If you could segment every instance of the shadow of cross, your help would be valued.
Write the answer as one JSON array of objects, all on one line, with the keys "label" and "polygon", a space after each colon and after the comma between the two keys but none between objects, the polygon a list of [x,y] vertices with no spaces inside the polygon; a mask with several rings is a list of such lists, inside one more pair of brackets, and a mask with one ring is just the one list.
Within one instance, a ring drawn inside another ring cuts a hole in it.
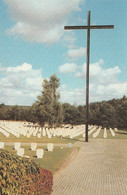
[{"label": "shadow of cross", "polygon": [[88,142],[88,132],[89,116],[89,63],[90,47],[90,30],[93,29],[113,29],[114,27],[114,25],[90,25],[90,11],[88,11],[88,18],[87,22],[88,20],[87,26],[64,26],[64,29],[67,30],[78,30],[87,29],[87,52],[86,65],[87,63],[86,70],[86,130],[85,141]]}]

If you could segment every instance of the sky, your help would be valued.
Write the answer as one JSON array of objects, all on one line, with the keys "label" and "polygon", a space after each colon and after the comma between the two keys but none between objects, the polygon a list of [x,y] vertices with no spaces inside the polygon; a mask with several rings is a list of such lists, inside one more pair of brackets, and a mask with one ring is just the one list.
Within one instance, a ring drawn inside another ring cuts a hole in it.
[{"label": "sky", "polygon": [[37,96],[41,95],[42,87],[42,83],[44,79],[48,79],[51,75],[55,74],[60,80],[60,85],[59,89],[61,98],[60,101],[76,105],[85,105],[86,83],[86,64],[87,30],[64,30],[64,26],[70,26],[87,25],[87,20],[88,10],[91,10],[91,25],[114,25],[114,29],[94,29],[90,31],[90,94],[89,92],[90,102],[94,102],[121,98],[125,95],[127,95],[127,14],[127,0],[52,0],[0,0],[0,103],[3,103],[7,105],[31,105],[37,100]]}]

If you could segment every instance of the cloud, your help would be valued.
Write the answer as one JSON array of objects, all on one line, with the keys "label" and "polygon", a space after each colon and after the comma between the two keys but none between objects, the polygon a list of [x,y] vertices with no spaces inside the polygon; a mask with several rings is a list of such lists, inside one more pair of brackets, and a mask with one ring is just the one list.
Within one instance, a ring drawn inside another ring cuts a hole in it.
[{"label": "cloud", "polygon": [[110,100],[114,98],[121,98],[122,96],[127,94],[127,82],[118,82],[117,80],[117,83],[110,83],[106,85],[97,84],[93,84],[93,85],[90,90],[90,101],[92,102],[106,100]]},{"label": "cloud", "polygon": [[1,66],[0,65],[0,70],[2,74],[2,75],[0,78],[0,88],[1,92],[0,101],[2,103],[14,105],[14,104],[23,105],[31,105],[36,99],[42,89],[41,88],[42,80],[43,82],[42,75],[42,71],[38,69],[38,70],[33,69],[31,64],[26,63],[22,64],[22,65],[14,67],[11,66],[6,68]]},{"label": "cloud", "polygon": [[84,89],[77,88],[73,89],[62,89],[61,87],[61,94],[60,92],[61,98],[62,99],[60,99],[62,103],[67,103],[80,105],[85,104],[85,98],[84,93],[85,95],[84,90]]},{"label": "cloud", "polygon": [[30,64],[24,63],[23,65],[15,67],[9,67],[4,70],[8,72],[14,72],[12,73],[16,72],[19,72],[24,71],[22,72],[30,71],[32,69],[32,65]]},{"label": "cloud", "polygon": [[[94,83],[90,84],[89,100],[91,102],[99,102],[105,100],[110,100],[114,98],[121,98],[125,95],[127,94],[127,82],[119,82],[112,84],[112,83],[107,85],[103,85]],[[84,88],[80,88],[68,89],[66,85],[66,88],[64,89],[61,88],[61,102],[67,102],[71,104],[84,105],[86,104],[86,89]]]},{"label": "cloud", "polygon": [[[99,60],[99,61],[92,64],[90,64],[90,80],[95,82],[98,83],[103,84],[114,83],[117,81],[117,76],[121,71],[118,66],[113,67],[111,68],[107,68],[107,69],[102,67],[102,66],[104,63],[102,59]],[[80,71],[76,72],[75,75],[77,77],[85,79],[86,77],[86,63],[85,63],[81,66],[80,67]]]},{"label": "cloud", "polygon": [[[0,78],[0,88],[1,94],[0,99],[0,103],[4,103],[10,105],[31,105],[36,99],[38,95],[40,95],[42,88],[41,86],[43,81],[42,75],[42,71],[38,68],[37,70],[33,69],[32,65],[27,63],[24,63],[24,64],[14,67],[11,66],[6,68],[1,65],[0,66],[1,77]],[[120,69],[118,67],[110,68],[105,69],[105,72],[111,75],[112,74],[112,78],[116,77],[115,78],[115,83],[113,78],[111,81],[111,77],[110,75],[109,81],[111,82],[95,82],[97,78],[96,76],[97,76],[99,72],[103,72],[103,68],[100,68],[99,63],[94,63],[94,65],[96,64],[97,66],[92,74],[93,78],[94,78],[90,83],[90,102],[93,102],[105,100],[109,100],[115,98],[121,98],[122,96],[127,94],[127,82],[119,82],[116,76],[120,73]],[[85,104],[85,93],[86,89],[84,88],[73,88],[75,89],[68,88],[67,84],[62,83],[60,89],[61,97],[61,101],[63,102],[67,102],[71,104],[75,104],[76,103],[78,105]],[[68,66],[71,64],[64,64],[63,69],[60,70],[65,73],[74,71],[74,74],[77,70],[77,65],[72,63],[72,66]]]},{"label": "cloud", "polygon": [[74,44],[76,40],[76,38],[74,32],[70,31],[66,31],[66,32],[63,37],[63,45],[70,49],[74,48]]},{"label": "cloud", "polygon": [[84,57],[86,54],[86,49],[87,48],[81,47],[77,49],[69,49],[67,53],[67,56],[73,59],[78,59],[80,57]]},{"label": "cloud", "polygon": [[[90,68],[90,77],[95,78],[99,76],[97,75],[101,75],[102,71],[101,64],[103,64],[103,60],[101,58],[99,61],[92,64],[90,64],[89,68],[90,66],[89,70]],[[86,77],[86,63],[84,63],[84,64],[80,66],[80,71],[76,72],[75,76],[76,74],[76,78],[77,77],[85,79]]]},{"label": "cloud", "polygon": [[[121,98],[122,96],[127,94],[127,82],[123,82],[119,81],[118,76],[121,72],[120,68],[117,66],[116,66],[109,68],[104,68],[104,62],[101,58],[99,61],[94,63],[90,64],[90,86],[89,84],[90,92],[90,102],[93,102],[105,100],[110,100],[114,98]],[[85,104],[85,99],[86,89],[84,88],[80,88],[68,89],[67,85],[66,84],[66,88],[61,88],[61,101],[66,102],[68,102],[72,104],[77,103],[77,105],[84,104]],[[84,85],[85,85],[86,79],[86,63],[82,64],[81,66],[79,65],[74,64],[74,69],[72,64],[69,71],[69,63],[65,63],[67,64],[61,66],[62,68],[61,73],[64,73],[73,72],[73,75],[71,76],[77,77],[81,79],[85,79],[84,81]],[[77,79],[75,78],[74,78],[75,80]]]},{"label": "cloud", "polygon": [[62,65],[61,65],[58,70],[60,74],[61,73],[65,73],[64,74],[66,73],[75,72],[77,68],[77,65],[74,63],[66,63]]},{"label": "cloud", "polygon": [[62,36],[63,36],[64,30],[64,26],[67,22],[68,21],[68,17],[75,11],[80,11],[80,7],[79,6],[81,1],[83,0],[65,0],[67,1],[61,0],[35,0],[17,0],[19,1],[15,0],[12,1],[8,0],[4,0],[4,1],[8,7],[9,12],[15,22],[15,24],[12,28],[8,30],[8,32],[16,36],[17,36],[21,35],[25,40],[46,43],[53,43],[59,41]]}]

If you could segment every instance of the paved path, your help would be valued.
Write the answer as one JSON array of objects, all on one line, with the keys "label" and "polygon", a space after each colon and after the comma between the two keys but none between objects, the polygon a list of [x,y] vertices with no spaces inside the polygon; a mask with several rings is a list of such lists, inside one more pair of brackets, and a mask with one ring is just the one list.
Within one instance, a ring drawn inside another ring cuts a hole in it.
[{"label": "paved path", "polygon": [[127,140],[99,139],[92,139],[88,142],[90,143],[80,142],[77,143],[81,148],[77,155],[75,157],[68,165],[68,166],[54,176],[54,184],[53,191],[52,195],[127,195]]}]

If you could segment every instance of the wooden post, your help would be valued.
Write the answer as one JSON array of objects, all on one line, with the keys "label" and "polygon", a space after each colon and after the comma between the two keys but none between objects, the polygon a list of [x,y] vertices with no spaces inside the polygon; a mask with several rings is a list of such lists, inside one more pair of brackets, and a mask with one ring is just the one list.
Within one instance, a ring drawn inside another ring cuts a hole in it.
[{"label": "wooden post", "polygon": [[[85,141],[88,142],[88,131],[89,117],[89,63],[90,49],[90,28],[89,28],[87,30],[87,62],[86,66],[87,64],[86,69],[86,132]],[[90,26],[90,11],[88,11],[88,24],[87,22],[88,27],[91,27]]]}]

